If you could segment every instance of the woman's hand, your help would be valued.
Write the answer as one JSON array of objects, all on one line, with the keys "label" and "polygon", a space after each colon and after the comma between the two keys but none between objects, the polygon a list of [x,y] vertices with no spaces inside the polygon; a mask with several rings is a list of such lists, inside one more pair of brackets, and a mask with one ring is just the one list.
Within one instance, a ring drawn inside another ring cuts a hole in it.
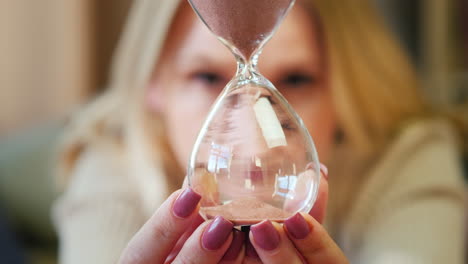
[{"label": "woman's hand", "polygon": [[344,264],[348,262],[342,252],[319,223],[314,218],[307,214],[299,213],[285,221],[284,225],[269,221],[264,221],[251,227],[250,240],[258,256],[248,251],[244,263],[264,263],[275,264],[288,263],[293,264],[298,263],[317,263]]},{"label": "woman's hand", "polygon": [[151,218],[133,238],[123,253],[120,263],[263,263],[330,263],[337,264],[348,263],[344,255],[325,230],[320,224],[324,219],[328,196],[327,170],[323,166],[318,198],[310,214],[297,214],[286,220],[284,224],[275,223],[267,220],[252,226],[248,239],[244,233],[234,229],[232,223],[220,217],[204,223],[198,213],[198,203],[201,197],[190,189],[179,191],[170,196]]},{"label": "woman's hand", "polygon": [[121,258],[120,263],[138,264],[149,263],[163,263],[167,262],[178,263],[218,263],[226,252],[231,243],[233,236],[232,232],[233,228],[232,223],[220,217],[210,221],[203,222],[198,213],[198,204],[201,198],[198,194],[189,189],[182,191],[177,191],[169,197],[149,220],[130,241]]},{"label": "woman's hand", "polygon": [[267,263],[271,264],[280,263],[308,263],[313,264],[318,263],[341,264],[349,263],[343,253],[329,235],[321,224],[325,218],[325,214],[328,198],[328,170],[322,164],[321,169],[321,177],[318,198],[309,214],[299,213],[287,219],[283,225],[269,221],[264,221],[251,227],[251,231],[249,235],[251,243],[246,246],[245,257],[243,263]]}]

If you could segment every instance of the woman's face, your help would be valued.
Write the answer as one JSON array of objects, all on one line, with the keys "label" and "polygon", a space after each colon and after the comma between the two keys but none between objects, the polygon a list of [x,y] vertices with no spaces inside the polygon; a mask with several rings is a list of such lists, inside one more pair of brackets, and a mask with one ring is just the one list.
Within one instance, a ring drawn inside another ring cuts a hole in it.
[{"label": "woman's face", "polygon": [[[188,5],[184,5],[176,17],[147,93],[148,104],[152,110],[162,114],[165,123],[168,138],[180,165],[184,167],[187,163],[197,135],[212,104],[227,83],[235,74],[236,64],[233,56],[228,49],[219,42],[195,15]],[[321,160],[326,162],[333,143],[335,127],[335,118],[328,81],[328,73],[324,63],[325,59],[316,28],[310,13],[303,7],[296,5],[284,21],[275,35],[266,46],[260,58],[258,67],[260,72],[272,82],[284,96],[303,120],[314,140]]]}]

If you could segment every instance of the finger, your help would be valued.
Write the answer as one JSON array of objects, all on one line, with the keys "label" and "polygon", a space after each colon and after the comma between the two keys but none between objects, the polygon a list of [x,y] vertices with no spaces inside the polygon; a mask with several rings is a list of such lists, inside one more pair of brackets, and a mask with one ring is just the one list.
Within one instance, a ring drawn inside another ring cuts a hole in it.
[{"label": "finger", "polygon": [[247,234],[247,237],[245,241],[245,256],[243,262],[243,264],[255,264],[262,263],[254,247],[250,241],[249,235],[250,233],[250,226],[247,230],[243,232]]},{"label": "finger", "polygon": [[243,260],[245,255],[245,248],[244,246],[246,237],[244,232],[234,229],[232,242],[231,243],[228,249],[222,258],[220,262],[220,264],[238,264],[242,263]]},{"label": "finger", "polygon": [[242,264],[262,264],[262,262],[259,257],[254,258],[247,256],[246,254],[242,262]]},{"label": "finger", "polygon": [[169,255],[166,259],[165,263],[172,263],[176,257],[179,253],[186,241],[193,233],[205,220],[198,214],[191,224],[189,228],[187,230],[181,237],[176,244]]},{"label": "finger", "polygon": [[251,226],[250,240],[255,248],[262,262],[272,264],[277,264],[288,263],[293,264],[298,263],[302,263],[297,251],[280,224],[266,220],[258,224]]},{"label": "finger", "polygon": [[158,209],[153,215],[130,241],[121,258],[120,263],[130,263],[134,264],[151,263],[162,263],[167,257],[180,238],[187,230],[187,226],[189,226],[198,215],[198,206],[201,196],[190,189],[186,189],[183,191],[179,190],[171,195]]},{"label": "finger", "polygon": [[328,200],[329,193],[328,178],[328,169],[322,163],[320,166],[321,177],[320,182],[317,199],[315,202],[313,207],[309,213],[312,216],[320,223],[323,223],[324,219],[325,219],[326,211]]},{"label": "finger", "polygon": [[312,216],[302,213],[297,213],[296,215],[286,220],[283,226],[288,236],[301,255],[303,256],[307,263],[328,263],[339,264],[348,263],[345,256],[326,231]]},{"label": "finger", "polygon": [[173,263],[204,263],[208,264],[212,263],[214,264],[219,262],[227,250],[231,243],[233,236],[232,234],[233,230],[233,224],[223,218],[218,216],[212,221],[206,222],[199,226],[186,242],[177,256]]}]

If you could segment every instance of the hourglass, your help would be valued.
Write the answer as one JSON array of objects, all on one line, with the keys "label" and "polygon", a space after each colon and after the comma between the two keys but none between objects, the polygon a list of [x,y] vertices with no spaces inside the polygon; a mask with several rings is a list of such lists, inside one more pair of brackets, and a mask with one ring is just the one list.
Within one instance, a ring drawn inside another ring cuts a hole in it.
[{"label": "hourglass", "polygon": [[237,72],[235,77],[229,82],[215,102],[202,127],[193,148],[188,167],[188,182],[193,189],[202,195],[200,214],[206,219],[211,219],[218,215],[222,216],[237,225],[252,225],[265,219],[280,222],[298,212],[308,212],[312,207],[317,196],[320,177],[318,157],[312,140],[301,119],[269,80],[262,76],[257,69],[258,59],[263,47],[272,36],[279,25],[294,4],[294,0],[189,0],[194,10],[205,24],[234,55],[237,61]]}]

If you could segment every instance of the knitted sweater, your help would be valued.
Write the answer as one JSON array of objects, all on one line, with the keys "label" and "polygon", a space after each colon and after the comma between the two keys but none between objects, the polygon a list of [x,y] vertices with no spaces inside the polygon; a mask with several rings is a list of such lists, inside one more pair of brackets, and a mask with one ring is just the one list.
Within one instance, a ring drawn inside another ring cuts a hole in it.
[{"label": "knitted sweater", "polygon": [[[439,263],[462,264],[464,252],[463,240],[464,226],[464,184],[453,132],[445,123],[432,121],[414,124],[401,133],[366,173],[366,177],[359,181],[353,180],[356,175],[335,177],[330,170],[330,193],[329,214],[325,225],[352,263],[362,264],[411,263]],[[151,188],[142,188],[130,170],[128,155],[109,143],[95,144],[80,156],[67,189],[55,205],[53,216],[60,238],[60,262],[65,264],[82,263],[115,263],[129,240],[150,216],[168,194],[165,190],[165,181],[161,181],[153,191],[161,195],[145,195]],[[145,205],[148,199],[143,197],[154,197],[149,206]],[[348,201],[344,206],[339,201]]]}]

